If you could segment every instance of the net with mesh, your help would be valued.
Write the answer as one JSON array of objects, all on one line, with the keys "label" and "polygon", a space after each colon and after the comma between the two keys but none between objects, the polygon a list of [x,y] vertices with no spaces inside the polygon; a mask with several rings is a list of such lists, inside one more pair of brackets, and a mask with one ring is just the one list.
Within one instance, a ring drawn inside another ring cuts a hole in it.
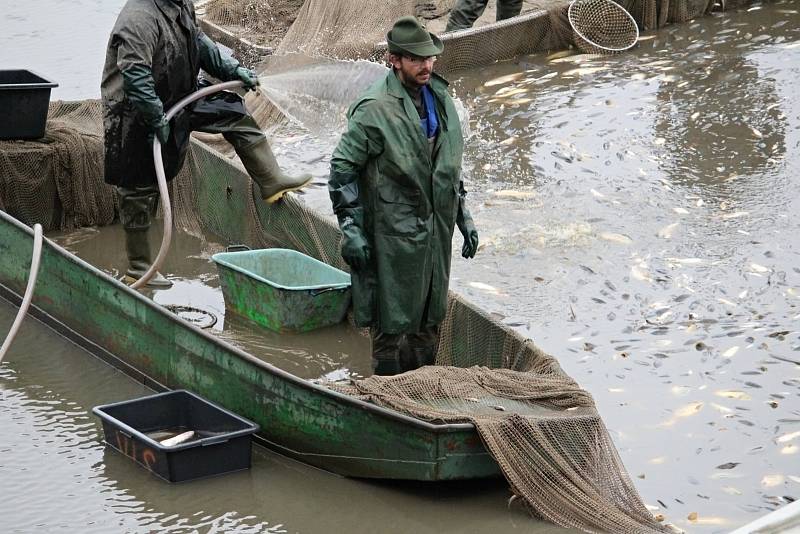
[{"label": "net with mesh", "polygon": [[428,421],[440,423],[473,423],[487,449],[500,466],[513,491],[532,514],[566,527],[578,528],[587,532],[616,532],[639,533],[666,531],[645,508],[627,474],[589,394],[557,368],[549,357],[541,357],[528,362],[530,368],[525,371],[481,367],[430,366],[392,377],[374,376],[345,385],[330,386],[339,391]]},{"label": "net with mesh", "polygon": [[[385,52],[385,36],[394,21],[401,16],[414,15],[434,29],[442,28],[456,0],[398,0],[391,2],[374,2],[370,0],[204,0],[197,3],[202,28],[215,39],[234,49],[242,61],[262,72],[268,72],[276,65],[306,65],[318,58],[382,60]],[[524,0],[522,15],[465,30],[440,34],[445,47],[436,64],[437,72],[445,74],[539,51],[558,50],[584,45],[585,41],[575,34],[568,16],[569,0]],[[715,0],[620,0],[619,5],[630,13],[640,29],[652,30],[674,22],[683,22],[709,11]],[[628,19],[610,19],[596,10],[588,10],[574,21],[585,31],[601,37],[609,32],[628,35],[630,28]],[[254,95],[247,95],[247,104],[259,124],[266,129],[286,124],[286,117],[271,103]],[[214,146],[226,152],[228,147],[220,143]],[[608,30],[613,22],[615,30]]]},{"label": "net with mesh", "polygon": [[[432,29],[440,32],[456,0],[398,0],[391,2],[374,2],[370,0],[211,0],[205,0],[197,5],[205,31],[236,50],[249,50],[251,58],[301,52],[309,55],[351,59],[379,57],[382,49],[381,43],[394,20],[402,16],[415,15]],[[451,63],[448,58],[469,58],[467,65],[477,66],[523,54],[566,47],[574,44],[572,29],[567,18],[568,0],[525,0],[521,16],[462,31],[440,34],[447,50],[437,65],[437,70],[445,72],[464,68],[458,63]],[[715,0],[622,0],[617,3],[630,13],[640,28],[646,30],[656,29],[670,23],[683,22],[709,11]],[[595,10],[585,10],[577,22],[588,30],[593,25],[608,26],[610,19]]]},{"label": "net with mesh", "polygon": [[0,141],[0,208],[30,226],[38,222],[46,230],[110,224],[114,220],[116,204],[113,188],[103,183],[103,142],[102,109],[99,101],[80,102],[54,102],[50,104],[44,139],[30,141],[16,140]]},{"label": "net with mesh", "polygon": [[574,40],[577,47],[586,53],[595,54],[610,54],[619,53],[629,49],[635,45],[639,35],[637,26],[631,15],[618,4],[610,0],[573,0],[570,4],[568,10],[568,19],[574,31]]}]

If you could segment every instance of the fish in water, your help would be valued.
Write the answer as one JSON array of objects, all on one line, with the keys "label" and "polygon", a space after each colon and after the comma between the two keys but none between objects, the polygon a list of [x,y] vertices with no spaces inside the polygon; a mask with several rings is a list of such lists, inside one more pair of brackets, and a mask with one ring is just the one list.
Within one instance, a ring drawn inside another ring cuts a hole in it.
[{"label": "fish in water", "polygon": [[629,237],[622,234],[606,232],[601,232],[599,235],[600,238],[609,241],[621,244],[630,244],[634,241]]},{"label": "fish in water", "polygon": [[488,81],[484,83],[484,86],[489,87],[506,83],[517,80],[519,78],[524,74],[522,73],[514,73],[507,75],[498,77]]},{"label": "fish in water", "polygon": [[658,231],[657,236],[664,239],[670,239],[673,235],[675,230],[680,224],[676,222],[668,225]]},{"label": "fish in water", "polygon": [[185,442],[189,440],[194,437],[195,433],[194,431],[188,431],[177,435],[171,438],[166,439],[160,442],[161,446],[169,447],[177,445]]}]

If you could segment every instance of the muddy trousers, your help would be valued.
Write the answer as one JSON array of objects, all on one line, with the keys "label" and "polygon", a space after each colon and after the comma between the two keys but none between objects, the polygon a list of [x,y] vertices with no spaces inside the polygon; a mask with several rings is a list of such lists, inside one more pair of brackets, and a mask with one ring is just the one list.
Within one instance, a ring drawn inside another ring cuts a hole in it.
[{"label": "muddy trousers", "polygon": [[[191,131],[221,134],[232,145],[252,179],[259,187],[263,199],[273,200],[285,192],[307,183],[310,176],[291,177],[284,175],[278,166],[267,139],[253,117],[246,112],[239,96],[232,93],[223,92],[200,100],[192,106],[179,114],[180,135],[188,136]],[[148,231],[159,202],[159,191],[156,183],[148,186],[132,188],[116,187],[120,209],[120,219],[126,234],[126,247],[129,263],[127,274],[135,279],[141,277],[151,264],[151,252],[148,236]]]},{"label": "muddy trousers", "polygon": [[[120,220],[126,232],[126,247],[129,263],[128,275],[138,279],[149,267],[151,262],[151,253],[148,237],[148,232],[159,202],[159,192],[157,184],[133,188],[116,187],[119,203]],[[255,148],[263,149],[264,143],[269,150],[267,139],[251,115],[241,113],[234,109],[220,108],[218,103],[212,107],[202,99],[191,110],[187,110],[185,118],[188,124],[188,131],[201,131],[209,133],[221,133],[231,144],[242,159],[248,158]]]},{"label": "muddy trousers", "polygon": [[[374,328],[370,328],[370,333],[372,344],[372,362],[374,375],[393,375],[416,369],[426,365],[434,365],[439,339],[439,324],[432,326],[422,326],[418,332],[406,334],[389,334]],[[426,325],[430,298],[429,292],[422,319],[421,324]]]},{"label": "muddy trousers", "polygon": [[[445,31],[452,31],[470,28],[474,23],[483,13],[489,0],[458,0],[456,4],[451,11]],[[523,0],[497,0],[497,13],[496,20],[499,21],[519,15],[522,9]]]}]

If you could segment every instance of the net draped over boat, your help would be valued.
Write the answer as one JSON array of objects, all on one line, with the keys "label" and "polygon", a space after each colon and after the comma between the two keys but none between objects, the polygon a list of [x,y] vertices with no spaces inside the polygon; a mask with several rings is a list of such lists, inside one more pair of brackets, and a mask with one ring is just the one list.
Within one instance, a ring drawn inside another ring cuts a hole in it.
[{"label": "net draped over boat", "polygon": [[621,461],[589,394],[562,372],[553,358],[533,350],[534,359],[527,361],[527,370],[493,369],[480,366],[470,367],[430,366],[396,376],[374,376],[345,385],[329,386],[343,393],[435,423],[473,423],[487,449],[499,465],[513,492],[532,514],[565,527],[577,528],[587,532],[644,533],[669,531],[656,521],[641,501]]},{"label": "net draped over boat", "polygon": [[45,230],[62,229],[111,224],[114,220],[116,205],[112,187],[103,183],[103,143],[102,110],[99,101],[80,102],[54,102],[50,104],[45,135],[41,140],[0,140],[0,209],[28,224],[40,223]]}]

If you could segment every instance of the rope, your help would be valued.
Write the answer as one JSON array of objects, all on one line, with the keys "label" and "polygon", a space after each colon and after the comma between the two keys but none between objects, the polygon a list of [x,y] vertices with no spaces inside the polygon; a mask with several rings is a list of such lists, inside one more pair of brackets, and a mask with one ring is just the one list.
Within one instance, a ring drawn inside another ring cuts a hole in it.
[{"label": "rope", "polygon": [[[166,304],[164,307],[182,319],[195,325],[202,329],[207,329],[213,327],[218,321],[217,316],[211,312],[195,307],[184,305]],[[207,323],[203,324],[197,319],[184,315],[187,314],[195,314],[208,317]]]}]

